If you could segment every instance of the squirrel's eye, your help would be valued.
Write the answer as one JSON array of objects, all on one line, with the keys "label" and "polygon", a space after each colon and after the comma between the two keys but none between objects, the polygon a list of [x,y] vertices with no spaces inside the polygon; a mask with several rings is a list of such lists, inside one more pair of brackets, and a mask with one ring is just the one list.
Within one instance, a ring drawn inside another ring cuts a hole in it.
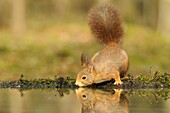
[{"label": "squirrel's eye", "polygon": [[82,98],[85,99],[88,97],[86,95],[82,95]]},{"label": "squirrel's eye", "polygon": [[85,75],[83,75],[82,78],[84,80],[88,77]]}]

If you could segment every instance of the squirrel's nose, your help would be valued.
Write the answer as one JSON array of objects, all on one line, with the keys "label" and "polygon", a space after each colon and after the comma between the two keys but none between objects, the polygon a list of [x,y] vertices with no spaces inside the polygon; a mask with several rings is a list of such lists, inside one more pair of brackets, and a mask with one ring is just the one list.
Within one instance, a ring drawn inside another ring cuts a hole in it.
[{"label": "squirrel's nose", "polygon": [[76,81],[75,85],[80,86],[80,82]]},{"label": "squirrel's nose", "polygon": [[75,85],[79,86],[78,85],[78,82],[76,81]]}]

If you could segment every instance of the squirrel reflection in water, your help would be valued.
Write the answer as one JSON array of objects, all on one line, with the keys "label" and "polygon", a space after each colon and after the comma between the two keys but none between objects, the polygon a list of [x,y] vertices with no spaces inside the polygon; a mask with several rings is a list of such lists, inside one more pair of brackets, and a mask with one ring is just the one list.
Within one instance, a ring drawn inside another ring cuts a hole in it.
[{"label": "squirrel reflection in water", "polygon": [[126,97],[122,92],[122,90],[114,90],[114,93],[110,92],[106,92],[101,90],[97,90],[84,88],[80,88],[76,90],[77,97],[80,102],[81,102],[82,106],[82,113],[129,113],[128,106],[128,101]]}]

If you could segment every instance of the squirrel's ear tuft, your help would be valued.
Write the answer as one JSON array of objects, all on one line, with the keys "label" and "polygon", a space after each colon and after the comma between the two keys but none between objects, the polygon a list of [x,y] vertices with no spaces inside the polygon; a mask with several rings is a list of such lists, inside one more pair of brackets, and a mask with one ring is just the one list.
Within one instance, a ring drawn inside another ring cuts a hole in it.
[{"label": "squirrel's ear tuft", "polygon": [[90,66],[90,62],[88,57],[86,53],[82,53],[81,58],[81,64],[83,68],[86,68]]}]

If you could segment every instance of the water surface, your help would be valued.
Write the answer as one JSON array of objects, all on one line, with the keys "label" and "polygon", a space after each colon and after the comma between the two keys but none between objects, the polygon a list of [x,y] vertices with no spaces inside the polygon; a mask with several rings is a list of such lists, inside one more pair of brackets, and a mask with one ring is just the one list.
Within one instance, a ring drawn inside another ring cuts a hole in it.
[{"label": "water surface", "polygon": [[91,89],[81,88],[79,89],[74,90],[64,89],[39,89],[29,90],[7,89],[0,89],[0,113],[85,113],[83,112],[90,113],[94,113],[92,112],[101,113],[103,112],[108,113],[113,113],[111,112],[118,113],[170,113],[170,98],[169,100],[170,94],[170,89],[160,89],[152,90],[148,89],[136,90],[114,90],[114,89],[107,91],[108,90]]}]

